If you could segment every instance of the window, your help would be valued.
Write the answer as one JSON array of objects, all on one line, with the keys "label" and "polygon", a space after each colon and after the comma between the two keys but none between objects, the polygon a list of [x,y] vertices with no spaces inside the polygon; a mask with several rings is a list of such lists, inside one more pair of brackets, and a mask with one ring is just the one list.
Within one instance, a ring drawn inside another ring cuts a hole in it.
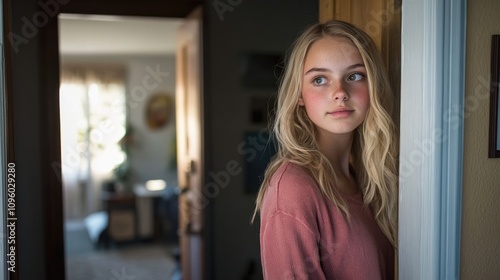
[{"label": "window", "polygon": [[65,211],[67,218],[80,218],[85,215],[100,209],[96,203],[103,183],[113,177],[113,170],[126,161],[126,155],[120,145],[120,140],[124,137],[126,130],[126,117],[124,73],[119,67],[93,66],[73,66],[62,67],[60,94],[61,138],[62,173],[65,201]]}]

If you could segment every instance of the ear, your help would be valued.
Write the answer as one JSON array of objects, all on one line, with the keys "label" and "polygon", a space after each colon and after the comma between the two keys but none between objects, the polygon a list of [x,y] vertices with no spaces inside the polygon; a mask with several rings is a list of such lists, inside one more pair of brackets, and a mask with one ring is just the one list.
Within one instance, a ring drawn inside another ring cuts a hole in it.
[{"label": "ear", "polygon": [[300,106],[304,106],[305,104],[301,95],[298,100],[298,105]]}]

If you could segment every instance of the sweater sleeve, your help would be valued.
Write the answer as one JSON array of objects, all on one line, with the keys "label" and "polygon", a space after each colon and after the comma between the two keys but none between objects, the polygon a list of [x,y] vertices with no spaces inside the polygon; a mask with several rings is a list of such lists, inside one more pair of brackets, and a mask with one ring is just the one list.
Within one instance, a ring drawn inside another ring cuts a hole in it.
[{"label": "sweater sleeve", "polygon": [[317,235],[305,224],[291,215],[279,210],[268,218],[261,236],[261,253],[264,279],[268,280],[295,279],[326,279],[320,264],[319,251],[317,243]]}]

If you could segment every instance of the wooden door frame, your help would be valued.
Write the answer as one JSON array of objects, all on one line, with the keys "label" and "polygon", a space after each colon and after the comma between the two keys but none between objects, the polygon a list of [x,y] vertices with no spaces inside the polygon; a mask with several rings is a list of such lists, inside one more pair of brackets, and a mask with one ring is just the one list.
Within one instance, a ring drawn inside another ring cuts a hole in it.
[{"label": "wooden door frame", "polygon": [[64,223],[63,206],[63,188],[60,176],[54,167],[61,163],[60,123],[59,108],[59,59],[58,36],[58,15],[62,13],[75,14],[84,14],[155,17],[171,17],[184,18],[194,9],[203,4],[203,0],[183,1],[166,1],[157,0],[135,1],[124,1],[118,5],[114,0],[71,0],[64,4],[60,4],[56,13],[49,18],[46,26],[40,29],[41,51],[40,75],[42,83],[42,93],[46,102],[40,106],[44,119],[40,121],[43,141],[42,146],[46,147],[42,155],[42,162],[47,163],[40,166],[46,176],[42,186],[47,186],[43,199],[45,207],[44,217],[44,224],[45,248],[51,248],[44,251],[46,266],[46,279],[65,279]]},{"label": "wooden door frame", "polygon": [[[177,148],[178,184],[180,189],[179,204],[179,231],[181,255],[181,263],[184,279],[206,279],[206,265],[204,259],[206,243],[203,237],[205,233],[206,225],[204,217],[206,212],[202,204],[205,169],[204,130],[203,103],[204,92],[203,85],[203,32],[202,28],[203,10],[201,7],[196,9],[187,16],[185,22],[177,31],[176,78],[176,96]],[[194,127],[193,132],[188,126]]]}]

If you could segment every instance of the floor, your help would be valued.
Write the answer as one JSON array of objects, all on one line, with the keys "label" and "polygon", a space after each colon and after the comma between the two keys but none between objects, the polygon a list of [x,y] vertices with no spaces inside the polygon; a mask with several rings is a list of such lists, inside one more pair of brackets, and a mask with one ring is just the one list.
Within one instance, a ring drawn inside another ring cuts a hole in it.
[{"label": "floor", "polygon": [[123,280],[130,279],[143,280],[180,279],[174,258],[171,256],[176,247],[171,244],[154,242],[140,242],[110,246],[112,247],[108,249],[97,248],[93,245],[84,225],[83,221],[69,221],[65,223],[66,236],[66,280],[87,280],[91,279],[100,280]]}]

